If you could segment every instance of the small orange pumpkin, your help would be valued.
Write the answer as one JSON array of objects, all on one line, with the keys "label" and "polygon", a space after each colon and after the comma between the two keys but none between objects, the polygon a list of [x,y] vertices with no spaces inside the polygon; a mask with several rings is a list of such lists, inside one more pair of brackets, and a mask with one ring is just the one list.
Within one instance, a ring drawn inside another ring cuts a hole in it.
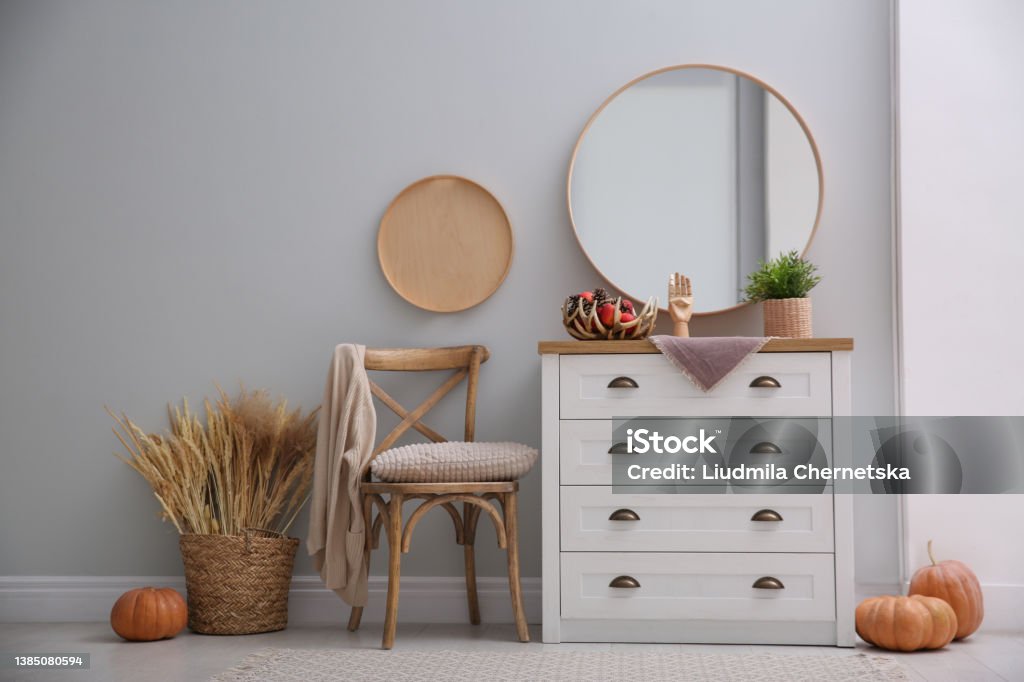
[{"label": "small orange pumpkin", "polygon": [[896,651],[915,651],[921,649],[939,649],[950,643],[954,637],[957,627],[957,617],[951,606],[939,598],[916,595],[908,597],[887,595],[866,599],[857,606],[855,618],[857,634],[867,642],[881,648]]},{"label": "small orange pumpkin", "polygon": [[956,639],[963,639],[975,632],[981,625],[984,615],[983,596],[979,580],[972,570],[960,561],[952,560],[936,562],[932,550],[932,541],[929,539],[927,547],[931,565],[918,569],[913,576],[908,591],[912,595],[916,594],[940,598],[950,604],[957,616],[958,624]]},{"label": "small orange pumpkin", "polygon": [[187,625],[187,610],[186,603],[178,592],[170,588],[143,587],[126,592],[117,600],[112,609],[110,619],[113,630],[124,639],[131,641],[151,641],[174,637]]}]

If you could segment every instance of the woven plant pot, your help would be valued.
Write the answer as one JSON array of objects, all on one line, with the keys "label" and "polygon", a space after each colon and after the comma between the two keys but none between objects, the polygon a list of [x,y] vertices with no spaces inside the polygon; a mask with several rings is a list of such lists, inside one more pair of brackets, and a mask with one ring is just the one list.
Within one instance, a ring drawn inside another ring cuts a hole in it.
[{"label": "woven plant pot", "polygon": [[270,531],[248,531],[242,536],[203,534],[181,535],[179,543],[185,569],[188,609],[188,625],[193,631],[203,634],[234,635],[259,633],[281,630],[287,626],[288,612],[288,599],[294,559],[300,540],[281,536]]},{"label": "woven plant pot", "polygon": [[770,299],[763,301],[764,325],[764,332],[765,336],[792,338],[812,338],[812,307],[810,298],[789,298],[785,299]]}]

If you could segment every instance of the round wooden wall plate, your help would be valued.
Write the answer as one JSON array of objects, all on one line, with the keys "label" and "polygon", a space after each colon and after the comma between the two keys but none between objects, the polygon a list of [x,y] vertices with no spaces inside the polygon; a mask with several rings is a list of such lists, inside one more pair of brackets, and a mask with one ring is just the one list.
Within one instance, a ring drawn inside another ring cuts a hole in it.
[{"label": "round wooden wall plate", "polygon": [[514,246],[511,225],[500,203],[483,187],[465,178],[452,175],[438,175],[422,179],[405,188],[389,205],[381,221],[378,236],[378,254],[383,273],[394,290],[407,301],[421,308],[436,312],[453,312],[467,309],[484,301],[500,286],[510,268]]}]

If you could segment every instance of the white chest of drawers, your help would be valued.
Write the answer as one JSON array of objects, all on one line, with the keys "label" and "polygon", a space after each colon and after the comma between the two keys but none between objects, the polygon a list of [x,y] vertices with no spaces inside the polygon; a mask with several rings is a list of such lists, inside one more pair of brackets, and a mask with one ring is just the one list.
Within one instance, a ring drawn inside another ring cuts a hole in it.
[{"label": "white chest of drawers", "polygon": [[[695,387],[646,341],[586,342],[542,342],[543,630],[543,642],[674,642],[854,645],[853,530],[851,495],[745,494],[612,494],[612,417],[652,416],[715,417],[829,417],[850,415],[850,339],[773,340],[708,394]],[[849,458],[841,424],[833,424],[830,449],[833,466],[846,466]],[[616,377],[629,377],[624,388],[608,386]],[[751,517],[764,510],[774,513],[757,522]]]}]

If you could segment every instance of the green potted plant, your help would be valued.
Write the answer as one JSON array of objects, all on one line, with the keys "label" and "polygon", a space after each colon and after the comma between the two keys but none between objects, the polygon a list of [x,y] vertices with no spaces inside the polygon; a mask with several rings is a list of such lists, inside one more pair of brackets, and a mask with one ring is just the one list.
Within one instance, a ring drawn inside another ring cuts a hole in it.
[{"label": "green potted plant", "polygon": [[748,274],[748,284],[745,289],[745,299],[750,302],[764,302],[764,335],[769,336],[799,338],[813,337],[811,300],[808,296],[810,290],[820,282],[821,277],[816,275],[817,267],[800,256],[794,249],[766,262],[762,261],[758,270]]}]

